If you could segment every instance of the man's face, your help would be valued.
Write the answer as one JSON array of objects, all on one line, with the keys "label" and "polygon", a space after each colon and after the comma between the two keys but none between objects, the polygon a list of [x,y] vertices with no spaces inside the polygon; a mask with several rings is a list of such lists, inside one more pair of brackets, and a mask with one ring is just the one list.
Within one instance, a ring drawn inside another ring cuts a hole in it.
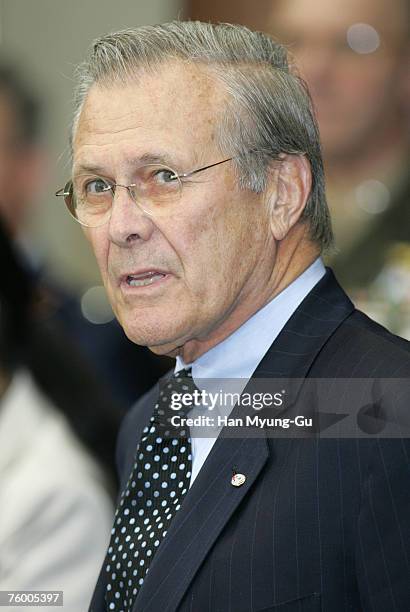
[{"label": "man's face", "polygon": [[[405,60],[401,48],[404,37],[403,30],[402,1],[373,0],[283,0],[278,11],[274,11],[271,22],[271,30],[289,45],[303,76],[308,83],[317,111],[322,139],[326,156],[334,158],[356,155],[380,130],[397,122],[395,115],[403,95],[402,88],[405,72]],[[373,53],[361,54],[351,49],[347,41],[347,32],[352,25],[362,23],[371,25],[380,36],[380,46]]]},{"label": "man's face", "polygon": [[[190,340],[218,339],[218,335],[234,329],[266,300],[266,287],[275,257],[275,246],[262,196],[238,188],[231,161],[200,173],[183,187],[180,201],[171,213],[154,217],[144,214],[131,199],[126,189],[116,189],[110,221],[100,228],[88,228],[86,232],[94,250],[106,289],[117,317],[130,339],[159,353],[170,353]],[[167,64],[154,74],[140,74],[130,85],[94,86],[89,93],[80,118],[74,141],[74,174],[84,173],[85,167],[122,185],[131,184],[141,159],[166,158],[168,166],[181,173],[223,160],[215,138],[218,117],[224,104],[224,97],[220,86],[196,66]],[[130,285],[129,276],[155,273],[153,282],[142,286]]]}]

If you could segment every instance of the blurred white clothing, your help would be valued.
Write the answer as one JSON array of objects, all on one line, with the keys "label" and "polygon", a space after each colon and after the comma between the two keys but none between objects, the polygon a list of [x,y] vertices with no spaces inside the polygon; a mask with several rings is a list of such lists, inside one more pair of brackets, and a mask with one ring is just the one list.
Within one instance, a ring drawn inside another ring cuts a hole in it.
[{"label": "blurred white clothing", "polygon": [[113,509],[111,500],[104,486],[100,469],[75,436],[62,414],[58,412],[38,390],[28,372],[22,371],[16,373],[4,396],[0,400],[0,590],[64,590],[64,607],[43,607],[46,611],[86,612],[105,554],[113,519]]}]

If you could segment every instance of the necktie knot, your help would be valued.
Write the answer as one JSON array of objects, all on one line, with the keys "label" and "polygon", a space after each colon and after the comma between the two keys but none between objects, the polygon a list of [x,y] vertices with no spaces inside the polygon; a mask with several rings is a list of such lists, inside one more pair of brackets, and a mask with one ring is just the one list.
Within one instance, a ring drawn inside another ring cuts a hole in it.
[{"label": "necktie knot", "polygon": [[171,418],[176,415],[184,417],[191,411],[194,404],[193,400],[195,392],[200,393],[196,386],[192,377],[191,368],[181,370],[174,374],[168,379],[164,381],[160,388],[159,399],[154,413],[155,421],[158,425],[169,427],[172,423]]}]

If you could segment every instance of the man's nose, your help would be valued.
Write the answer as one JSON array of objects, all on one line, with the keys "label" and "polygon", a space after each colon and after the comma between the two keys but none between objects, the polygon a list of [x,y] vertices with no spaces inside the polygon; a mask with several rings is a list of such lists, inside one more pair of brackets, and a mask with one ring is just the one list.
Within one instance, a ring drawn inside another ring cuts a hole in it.
[{"label": "man's nose", "polygon": [[111,215],[109,222],[109,232],[110,240],[119,246],[126,247],[138,240],[148,241],[154,229],[153,221],[132,198],[127,188],[120,185],[116,187],[112,202]]}]

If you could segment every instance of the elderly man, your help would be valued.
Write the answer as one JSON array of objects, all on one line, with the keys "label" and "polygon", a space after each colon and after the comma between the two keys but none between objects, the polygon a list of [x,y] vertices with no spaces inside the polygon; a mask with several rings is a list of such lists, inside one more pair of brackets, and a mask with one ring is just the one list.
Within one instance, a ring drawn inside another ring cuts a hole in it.
[{"label": "elderly man", "polygon": [[95,42],[88,61],[81,66],[72,138],[73,154],[72,178],[60,192],[73,216],[82,224],[94,250],[112,306],[128,337],[157,353],[176,356],[175,373],[149,392],[126,416],[118,441],[118,466],[122,485],[111,540],[91,605],[91,611],[281,611],[408,610],[410,603],[408,554],[410,494],[407,440],[272,438],[266,430],[260,435],[227,436],[225,426],[217,437],[192,437],[183,425],[164,431],[164,416],[175,393],[193,393],[200,378],[283,379],[405,377],[410,373],[409,345],[385,331],[356,310],[331,273],[324,269],[319,253],[332,242],[317,129],[305,87],[289,68],[285,50],[266,36],[238,26],[195,23],[174,23],[114,33]]}]

